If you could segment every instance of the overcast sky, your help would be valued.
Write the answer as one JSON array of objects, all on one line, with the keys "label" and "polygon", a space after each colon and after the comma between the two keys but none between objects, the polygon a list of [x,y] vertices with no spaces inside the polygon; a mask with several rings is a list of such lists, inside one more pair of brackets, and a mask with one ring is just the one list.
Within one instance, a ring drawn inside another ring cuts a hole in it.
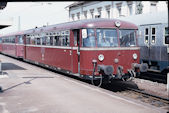
[{"label": "overcast sky", "polygon": [[20,16],[20,29],[22,30],[34,28],[35,26],[39,27],[49,24],[49,25],[66,22],[69,21],[69,14],[68,10],[65,9],[65,7],[73,3],[73,1],[69,2],[67,1],[63,2],[59,2],[55,1],[57,2],[8,2],[6,8],[0,12],[0,18],[13,18],[13,25],[10,27],[5,28],[1,30],[0,29],[0,34],[3,34],[9,32],[13,32],[18,31],[18,19]]}]

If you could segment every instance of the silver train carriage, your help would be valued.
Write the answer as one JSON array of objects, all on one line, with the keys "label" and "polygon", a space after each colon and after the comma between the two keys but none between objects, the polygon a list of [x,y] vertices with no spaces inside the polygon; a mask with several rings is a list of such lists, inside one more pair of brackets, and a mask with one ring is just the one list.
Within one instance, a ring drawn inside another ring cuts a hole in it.
[{"label": "silver train carriage", "polygon": [[153,23],[155,24],[150,24],[140,25],[139,28],[138,32],[139,36],[138,40],[138,44],[140,47],[140,62],[143,63],[147,63],[149,68],[148,70],[151,71],[153,71],[165,74],[169,72],[169,30],[168,23]]}]

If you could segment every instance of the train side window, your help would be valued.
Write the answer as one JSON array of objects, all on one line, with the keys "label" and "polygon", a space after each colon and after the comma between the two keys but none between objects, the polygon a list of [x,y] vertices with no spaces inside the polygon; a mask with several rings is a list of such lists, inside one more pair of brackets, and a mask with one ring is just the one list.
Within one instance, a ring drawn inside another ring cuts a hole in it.
[{"label": "train side window", "polygon": [[61,41],[62,39],[62,46],[69,46],[69,36],[65,35],[66,36],[62,36]]},{"label": "train side window", "polygon": [[149,37],[149,29],[147,27],[145,30],[145,43],[148,43]]},{"label": "train side window", "polygon": [[169,27],[165,27],[165,44],[169,44]]},{"label": "train side window", "polygon": [[41,41],[40,38],[35,39],[37,40],[37,45],[41,45]]},{"label": "train side window", "polygon": [[53,36],[50,36],[50,45],[54,46],[53,45]]},{"label": "train side window", "polygon": [[23,37],[22,36],[18,36],[18,42],[19,44],[23,44]]},{"label": "train side window", "polygon": [[30,37],[27,37],[26,40],[26,44],[30,44]]},{"label": "train side window", "polygon": [[12,38],[12,43],[13,43],[17,42],[15,41],[15,37]]},{"label": "train side window", "polygon": [[66,45],[66,46],[70,46],[70,39],[69,35],[66,35],[66,41],[65,39],[66,43],[65,41]]},{"label": "train side window", "polygon": [[74,31],[74,46],[77,46],[77,31]]},{"label": "train side window", "polygon": [[50,37],[48,37],[50,36],[46,37],[46,45],[50,45]]},{"label": "train side window", "polygon": [[61,45],[59,40],[59,36],[55,36],[54,39],[54,46],[58,46]]},{"label": "train side window", "polygon": [[151,43],[155,44],[153,43],[155,43],[156,33],[156,29],[154,28],[152,28],[152,32]]},{"label": "train side window", "polygon": [[46,37],[44,35],[42,38],[42,45],[46,45]]},{"label": "train side window", "polygon": [[35,45],[35,40],[34,36],[31,36],[30,44],[31,43],[33,45]]},{"label": "train side window", "polygon": [[2,38],[0,38],[0,43],[2,43]]}]

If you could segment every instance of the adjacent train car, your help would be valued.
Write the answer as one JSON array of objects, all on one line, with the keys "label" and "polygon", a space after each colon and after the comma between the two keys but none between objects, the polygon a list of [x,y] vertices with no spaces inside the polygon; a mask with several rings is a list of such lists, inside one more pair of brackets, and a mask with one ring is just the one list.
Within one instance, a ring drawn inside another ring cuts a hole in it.
[{"label": "adjacent train car", "polygon": [[[89,79],[93,81],[99,79],[101,84],[103,80],[104,81],[109,81],[113,79],[118,79],[127,80],[131,78],[136,76],[136,73],[143,72],[147,71],[147,65],[143,63],[139,65],[140,57],[140,49],[137,45],[137,26],[131,23],[119,20],[113,19],[91,19],[87,20],[83,20],[52,25],[45,27],[37,28],[25,31],[21,35],[23,40],[22,43],[24,43],[22,56],[24,60],[46,67],[59,71],[80,77],[80,78]],[[7,54],[9,50],[13,51],[12,49],[5,49],[12,44],[6,44],[6,42],[2,42],[4,46],[2,52]],[[3,40],[7,38],[2,37],[2,41]],[[14,36],[17,37],[18,33]],[[15,56],[19,56],[16,54],[15,52]],[[14,53],[10,54],[14,55]]]},{"label": "adjacent train car", "polygon": [[17,33],[13,33],[3,36],[1,36],[1,42],[2,40],[1,48],[2,46],[1,50],[1,53],[12,56],[18,58],[23,58],[24,48],[23,37],[23,33],[21,32],[15,32]]},{"label": "adjacent train car", "polygon": [[148,64],[148,71],[159,72],[157,73],[167,74],[169,71],[169,46],[167,39],[169,35],[168,29],[169,31],[168,23],[152,23],[154,24],[149,24],[141,25],[137,28],[139,28],[139,32],[141,33],[138,43],[141,49],[140,50],[140,61]]}]

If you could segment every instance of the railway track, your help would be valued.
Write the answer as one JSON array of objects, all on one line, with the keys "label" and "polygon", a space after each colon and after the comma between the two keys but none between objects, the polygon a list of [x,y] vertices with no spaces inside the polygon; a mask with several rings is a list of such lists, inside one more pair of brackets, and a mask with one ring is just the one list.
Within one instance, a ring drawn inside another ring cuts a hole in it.
[{"label": "railway track", "polygon": [[[150,94],[146,92],[136,89],[130,88],[125,88],[129,90],[126,91],[130,94],[127,96],[132,96],[132,98],[138,99],[144,102],[148,103],[157,107],[162,107],[168,110],[169,110],[169,106],[168,108],[169,104],[169,99],[160,97],[152,94]],[[131,95],[132,94],[134,95]]]},{"label": "railway track", "polygon": [[155,82],[167,84],[167,74],[163,74],[155,72],[148,72],[144,73],[141,73],[141,75],[137,77],[139,78],[152,81]]},{"label": "railway track", "polygon": [[137,87],[126,84],[120,82],[116,82],[110,85],[104,86],[102,86],[103,88],[114,92],[119,95],[127,97],[138,100],[145,103],[158,107],[165,109],[169,111],[169,98],[165,98],[152,94],[148,93],[143,90],[138,89]]}]

